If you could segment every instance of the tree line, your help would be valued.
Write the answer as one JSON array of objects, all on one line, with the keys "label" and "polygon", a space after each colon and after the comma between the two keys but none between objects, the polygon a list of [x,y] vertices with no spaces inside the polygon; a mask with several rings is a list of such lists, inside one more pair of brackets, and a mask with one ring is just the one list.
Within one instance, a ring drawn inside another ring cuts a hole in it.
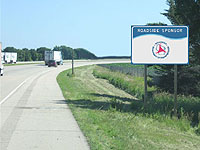
[{"label": "tree line", "polygon": [[[14,47],[7,47],[2,51],[7,52],[16,52],[17,54],[17,61],[43,61],[44,59],[44,52],[47,51],[51,51],[51,49],[50,48],[42,47],[35,49],[29,49],[25,48],[21,49],[18,49]],[[98,58],[94,54],[83,48],[78,48],[74,49],[70,47],[64,46],[55,46],[53,49],[53,51],[61,51],[63,59],[65,60],[70,59],[71,59],[73,54],[74,58],[75,59],[94,59]]]},{"label": "tree line", "polygon": [[[172,25],[184,25],[189,26],[189,65],[178,65],[178,92],[179,94],[188,95],[200,96],[200,0],[167,0],[167,4],[169,5],[169,9],[165,10],[165,12],[161,14],[165,16],[170,20],[170,21]],[[162,90],[167,91],[173,93],[174,89],[172,88],[174,83],[174,66],[172,65],[158,65],[156,66],[157,72],[157,76],[154,76],[154,84],[158,86]],[[149,23],[148,25],[165,25],[167,24],[161,23]]]}]

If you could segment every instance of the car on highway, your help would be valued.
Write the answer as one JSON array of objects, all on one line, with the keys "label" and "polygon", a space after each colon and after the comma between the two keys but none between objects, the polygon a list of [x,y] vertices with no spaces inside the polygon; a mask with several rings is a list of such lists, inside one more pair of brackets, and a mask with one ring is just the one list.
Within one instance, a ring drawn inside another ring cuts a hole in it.
[{"label": "car on highway", "polygon": [[0,64],[0,76],[3,76],[4,70],[3,64]]},{"label": "car on highway", "polygon": [[49,60],[48,65],[48,67],[55,66],[53,67],[57,67],[57,62],[54,60]]}]

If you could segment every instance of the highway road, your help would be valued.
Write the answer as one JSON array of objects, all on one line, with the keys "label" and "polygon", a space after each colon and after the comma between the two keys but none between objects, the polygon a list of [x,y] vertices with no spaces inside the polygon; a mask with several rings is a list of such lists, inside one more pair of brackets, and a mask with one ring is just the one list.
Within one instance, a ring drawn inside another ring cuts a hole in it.
[{"label": "highway road", "polygon": [[[56,67],[58,68],[44,66],[43,64],[37,64],[13,66],[5,66],[4,77],[0,77],[0,110],[1,114],[0,127],[0,142],[1,150],[69,150],[83,150],[89,149],[86,139],[82,133],[66,103],[63,103],[64,98],[56,81],[57,75],[62,71],[71,68],[71,63],[69,61],[63,65]],[[130,62],[130,60],[89,60],[85,61],[75,61],[75,67],[94,64],[118,63],[121,62]]]}]

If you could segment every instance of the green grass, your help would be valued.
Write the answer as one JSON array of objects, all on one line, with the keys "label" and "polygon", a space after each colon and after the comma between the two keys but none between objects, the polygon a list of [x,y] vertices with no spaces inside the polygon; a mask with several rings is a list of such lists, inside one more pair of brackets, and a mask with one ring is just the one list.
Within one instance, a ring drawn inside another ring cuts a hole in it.
[{"label": "green grass", "polygon": [[[96,67],[93,71],[93,75],[98,78],[100,78],[108,80],[109,82],[110,83],[119,88],[126,91],[127,92],[133,95],[139,99],[142,99],[144,94],[144,78],[142,77],[133,76],[124,74],[122,73],[111,71],[108,69],[101,67]],[[148,89],[149,93],[150,93],[156,90],[155,87],[148,87]],[[148,82],[150,82],[150,80],[152,79],[148,78]],[[123,65],[126,66],[126,65],[127,64]]]},{"label": "green grass", "polygon": [[[142,77],[133,76],[127,75],[123,73],[120,73],[116,70],[112,70],[101,67],[96,67],[98,68],[94,69],[93,73],[96,77],[108,80],[109,82],[110,83],[119,88],[133,95],[140,99],[143,99],[144,87],[144,81]],[[174,110],[174,100],[173,95],[164,92],[158,93],[155,87],[148,87],[148,106],[145,112],[152,113],[156,113],[158,112],[164,114],[172,114]],[[178,98],[178,109],[177,107],[179,119],[181,117],[186,117],[191,121],[193,125],[197,125],[200,120],[200,98],[198,97],[187,96],[179,95]],[[138,110],[136,111],[144,112],[143,105],[144,104],[133,102],[133,106]],[[151,80],[151,78],[148,78],[149,83]]]},{"label": "green grass", "polygon": [[17,63],[15,64],[4,64],[4,66],[11,66],[22,65],[26,65],[39,64],[45,64],[43,63]]},{"label": "green grass", "polygon": [[167,115],[156,113],[153,114],[143,113],[134,108],[133,102],[141,104],[141,101],[137,100],[132,96],[108,83],[107,81],[103,79],[95,78],[92,74],[96,66],[89,66],[85,67],[77,68],[75,70],[76,77],[70,76],[70,70],[60,73],[57,78],[57,81],[70,108],[81,129],[86,137],[92,150],[108,150],[112,149],[117,150],[146,150],[169,149],[190,149],[192,150],[199,149],[200,145],[200,137],[195,133],[195,129],[190,126],[190,121],[184,118],[178,120]]}]

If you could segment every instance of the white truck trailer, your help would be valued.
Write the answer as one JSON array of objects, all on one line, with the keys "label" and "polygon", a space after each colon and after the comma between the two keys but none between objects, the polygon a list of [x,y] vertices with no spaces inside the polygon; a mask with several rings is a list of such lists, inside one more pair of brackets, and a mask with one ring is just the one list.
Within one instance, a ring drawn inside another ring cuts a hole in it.
[{"label": "white truck trailer", "polygon": [[48,64],[50,60],[55,60],[58,65],[64,64],[63,63],[61,51],[45,51],[44,58],[45,56],[44,61],[45,59],[45,65],[49,65]]},{"label": "white truck trailer", "polygon": [[17,53],[13,52],[2,52],[3,54],[2,53],[3,57],[3,63],[16,63],[17,61]]},{"label": "white truck trailer", "polygon": [[0,41],[0,76],[3,76],[4,68],[2,62],[2,57],[3,59],[2,54],[2,45]]},{"label": "white truck trailer", "polygon": [[16,63],[17,61],[17,53],[12,52],[10,55],[11,57],[11,61],[10,59],[11,63]]}]

